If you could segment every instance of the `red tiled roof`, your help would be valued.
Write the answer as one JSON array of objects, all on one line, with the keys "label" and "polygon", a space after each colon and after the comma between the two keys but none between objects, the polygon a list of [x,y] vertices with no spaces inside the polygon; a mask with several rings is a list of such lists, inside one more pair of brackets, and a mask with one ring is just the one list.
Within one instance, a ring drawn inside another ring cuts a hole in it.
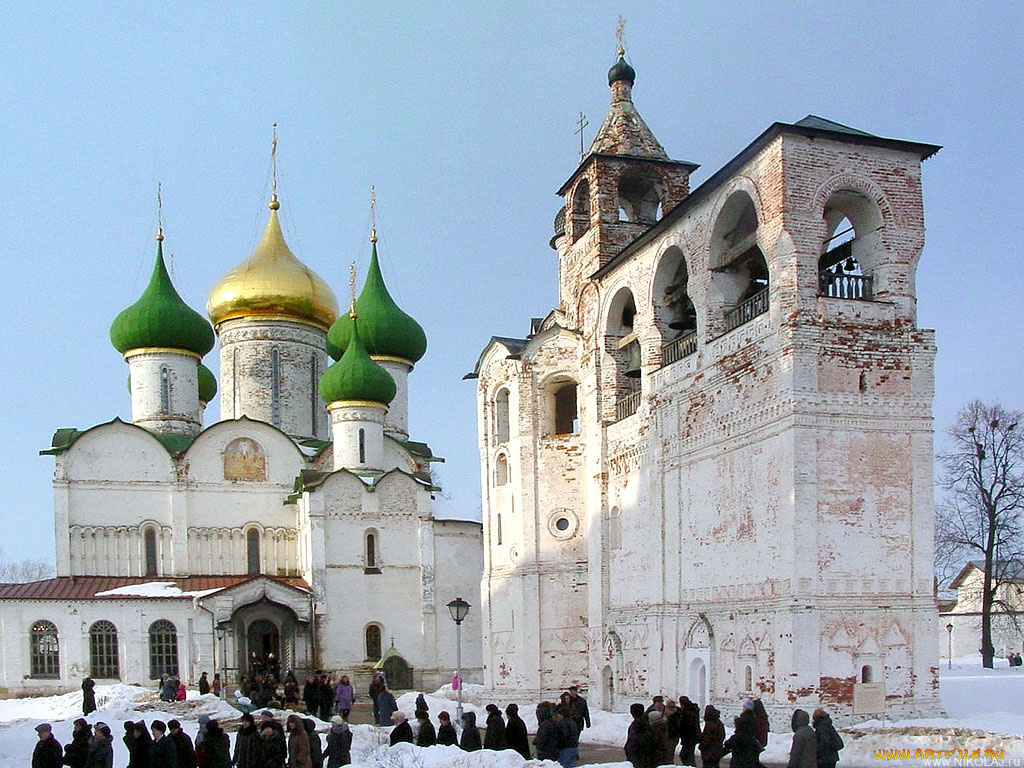
[{"label": "red tiled roof", "polygon": [[[104,592],[126,586],[158,582],[172,583],[184,593],[221,589],[237,585],[261,576],[253,575],[200,575],[183,578],[157,577],[82,576],[62,577],[27,583],[0,584],[0,600],[24,599],[29,600],[141,599],[192,599],[192,595],[154,597],[141,595],[106,595],[97,597],[97,593]],[[263,576],[299,589],[310,590],[309,586],[302,578]]]}]

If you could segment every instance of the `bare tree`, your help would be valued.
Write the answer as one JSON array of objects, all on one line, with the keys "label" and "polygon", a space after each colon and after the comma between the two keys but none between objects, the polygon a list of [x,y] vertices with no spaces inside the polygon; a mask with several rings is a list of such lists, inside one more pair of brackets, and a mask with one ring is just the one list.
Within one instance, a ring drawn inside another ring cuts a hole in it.
[{"label": "bare tree", "polygon": [[937,564],[975,559],[983,562],[981,650],[983,667],[992,668],[995,651],[992,640],[992,615],[994,610],[1010,613],[1017,607],[1003,603],[1000,587],[1014,577],[1019,577],[1024,557],[1024,476],[1024,426],[1021,413],[975,401],[962,408],[949,431],[951,440],[950,451],[938,457],[943,467],[942,484],[946,491],[945,501],[938,508],[936,524]]},{"label": "bare tree", "polygon": [[29,559],[18,561],[9,561],[4,556],[3,550],[0,548],[0,583],[22,583],[46,579],[53,576],[55,570],[52,564],[46,561]]}]

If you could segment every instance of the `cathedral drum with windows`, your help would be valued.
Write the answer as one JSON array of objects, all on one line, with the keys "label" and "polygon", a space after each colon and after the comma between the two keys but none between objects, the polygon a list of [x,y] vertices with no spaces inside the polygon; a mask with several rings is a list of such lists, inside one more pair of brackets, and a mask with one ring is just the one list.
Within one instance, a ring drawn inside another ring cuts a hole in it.
[{"label": "cathedral drum with windows", "polygon": [[937,712],[935,609],[932,584],[932,466],[933,332],[917,328],[914,277],[924,241],[921,166],[937,146],[880,137],[811,115],[795,123],[775,123],[692,192],[688,179],[696,164],[671,160],[632,104],[635,71],[621,54],[609,73],[611,107],[587,154],[559,191],[565,200],[550,243],[558,255],[559,306],[521,338],[493,337],[476,365],[485,551],[483,591],[485,684],[496,691],[544,696],[580,683],[603,708],[622,710],[634,699],[665,693],[735,709],[744,698],[757,697],[777,711],[820,705],[849,716],[855,683],[884,682],[890,714]]},{"label": "cathedral drum with windows", "polygon": [[[164,261],[161,230],[152,276],[140,299],[115,319],[110,340],[128,364],[132,423],[116,420],[84,430],[59,429],[45,454],[53,454],[57,577],[43,582],[0,585],[0,624],[5,649],[0,658],[0,695],[75,689],[83,679],[144,683],[168,673],[193,685],[203,671],[220,673],[230,686],[242,673],[344,671],[361,687],[381,665],[406,685],[430,690],[451,679],[456,630],[444,605],[457,595],[475,593],[483,570],[480,523],[434,517],[430,448],[409,439],[407,376],[427,349],[423,329],[397,306],[385,286],[374,240],[364,289],[350,311],[339,318],[336,299],[327,284],[293,255],[282,236],[275,193],[266,230],[252,254],[216,284],[207,303],[211,323],[187,306],[175,290]],[[478,612],[463,623],[465,676],[469,681],[480,678],[480,625]],[[221,421],[203,429],[204,410],[217,392],[217,381],[201,361],[214,345],[220,339]]]}]

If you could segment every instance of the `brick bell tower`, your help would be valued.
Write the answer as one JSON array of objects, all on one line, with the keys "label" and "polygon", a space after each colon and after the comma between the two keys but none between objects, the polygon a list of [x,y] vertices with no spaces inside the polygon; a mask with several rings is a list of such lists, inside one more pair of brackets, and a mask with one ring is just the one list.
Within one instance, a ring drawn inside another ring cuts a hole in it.
[{"label": "brick bell tower", "polygon": [[566,201],[555,222],[555,235],[550,244],[559,254],[560,305],[570,323],[579,324],[576,308],[577,298],[590,276],[686,197],[689,192],[689,176],[699,165],[671,159],[638,112],[632,100],[632,91],[636,78],[635,69],[625,61],[625,51],[620,43],[617,60],[607,73],[611,96],[609,110],[588,151],[575,171],[557,192]]}]

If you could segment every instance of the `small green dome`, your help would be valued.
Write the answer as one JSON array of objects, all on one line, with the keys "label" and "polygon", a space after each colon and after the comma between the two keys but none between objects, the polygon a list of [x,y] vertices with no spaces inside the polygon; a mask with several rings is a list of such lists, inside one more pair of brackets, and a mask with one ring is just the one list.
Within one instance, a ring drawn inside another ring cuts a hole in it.
[{"label": "small green dome", "polygon": [[140,298],[116,317],[110,329],[110,339],[114,347],[123,354],[133,349],[152,347],[179,349],[193,352],[202,357],[214,347],[214,333],[209,323],[183,301],[173,286],[163,259],[161,239],[158,243],[156,261],[150,281]]},{"label": "small green dome", "polygon": [[618,60],[611,68],[608,73],[608,81],[609,86],[618,81],[625,81],[632,85],[635,83],[636,73],[633,67],[626,62],[621,54]]},{"label": "small green dome", "polygon": [[218,389],[216,378],[210,369],[200,362],[198,365],[198,392],[200,402],[207,404],[213,400],[217,393]]},{"label": "small green dome", "polygon": [[360,326],[356,326],[356,318],[350,316],[350,326],[352,330],[351,340],[340,359],[329,367],[319,381],[319,392],[322,399],[327,403],[338,401],[370,401],[386,405],[392,401],[397,392],[396,385],[389,373],[371,359],[362,341],[362,318],[358,317]]},{"label": "small green dome", "polygon": [[[415,363],[425,355],[427,341],[423,329],[415,320],[399,308],[387,290],[378,261],[376,242],[373,241],[371,259],[365,283],[356,304],[360,327],[360,335],[367,351],[370,355],[396,357]],[[346,314],[338,318],[330,328],[327,339],[327,351],[336,361],[345,352],[352,337],[353,320]]]}]

